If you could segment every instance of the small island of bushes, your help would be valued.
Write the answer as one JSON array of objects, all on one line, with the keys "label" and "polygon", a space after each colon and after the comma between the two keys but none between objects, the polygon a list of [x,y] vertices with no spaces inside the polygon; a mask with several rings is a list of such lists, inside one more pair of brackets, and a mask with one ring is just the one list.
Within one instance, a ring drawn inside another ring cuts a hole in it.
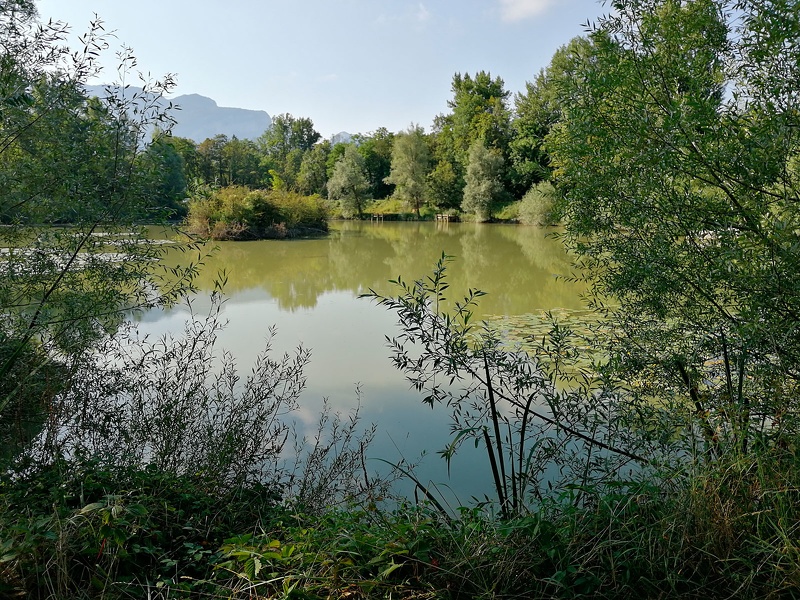
[{"label": "small island of bushes", "polygon": [[196,196],[188,204],[187,226],[191,233],[216,240],[282,239],[323,235],[328,231],[328,210],[325,200],[317,195],[308,196],[285,190],[250,189],[244,186],[229,186]]}]

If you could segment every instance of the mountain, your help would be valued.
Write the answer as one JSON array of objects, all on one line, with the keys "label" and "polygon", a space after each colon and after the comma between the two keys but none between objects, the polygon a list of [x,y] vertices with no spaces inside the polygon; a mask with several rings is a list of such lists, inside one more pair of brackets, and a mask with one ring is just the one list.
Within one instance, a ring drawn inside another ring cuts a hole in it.
[{"label": "mountain", "polygon": [[343,131],[335,134],[331,137],[331,146],[341,143],[349,144],[352,140],[352,134]]},{"label": "mountain", "polygon": [[172,113],[178,122],[173,128],[173,135],[189,138],[199,143],[208,138],[221,134],[231,137],[235,136],[240,139],[255,139],[264,133],[271,125],[272,121],[270,116],[267,112],[254,110],[218,106],[215,101],[210,98],[196,94],[180,95],[170,100],[181,109]]},{"label": "mountain", "polygon": [[[174,108],[168,112],[177,122],[172,130],[173,135],[191,139],[198,143],[220,134],[241,139],[255,139],[270,127],[272,122],[270,115],[264,111],[225,107],[220,107],[213,99],[197,94],[188,94],[158,101],[163,109],[171,102]],[[108,88],[117,96],[122,96],[122,89],[118,87],[107,88],[106,86],[86,86],[87,94],[102,98],[108,95]],[[142,94],[142,88],[129,87],[124,92],[127,97],[137,94]]]}]

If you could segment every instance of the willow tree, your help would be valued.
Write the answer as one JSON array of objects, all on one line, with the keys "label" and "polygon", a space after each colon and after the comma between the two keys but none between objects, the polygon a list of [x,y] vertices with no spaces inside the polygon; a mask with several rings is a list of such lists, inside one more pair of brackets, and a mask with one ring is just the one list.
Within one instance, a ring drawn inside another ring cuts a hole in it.
[{"label": "willow tree", "polygon": [[363,210],[368,199],[369,182],[365,173],[364,160],[358,149],[353,143],[346,147],[343,155],[336,163],[331,177],[328,182],[328,194],[329,198],[340,203],[342,214],[349,218],[357,215],[359,219],[363,217]]},{"label": "willow tree", "polygon": [[[0,3],[0,116],[0,247],[0,403],[0,425],[17,427],[22,408],[44,401],[69,381],[69,375],[100,337],[115,329],[130,310],[172,301],[183,291],[192,267],[167,271],[155,266],[165,247],[148,242],[144,230],[134,225],[143,218],[152,218],[149,194],[142,192],[153,180],[141,171],[148,163],[140,159],[154,124],[168,129],[169,121],[160,106],[161,95],[173,85],[169,77],[142,92],[125,95],[109,88],[104,99],[88,98],[84,92],[87,79],[97,73],[97,58],[108,46],[100,21],[93,23],[83,39],[85,50],[72,53],[66,46],[67,26],[57,22],[40,24],[32,3],[18,0]],[[120,58],[120,76],[127,77],[135,59],[127,53]],[[40,397],[29,397],[36,390],[42,391]]]},{"label": "willow tree", "polygon": [[614,361],[628,380],[640,382],[643,391],[673,402],[705,437],[711,455],[726,448],[742,452],[750,450],[756,437],[761,443],[783,441],[800,432],[800,331],[800,171],[797,167],[800,144],[800,102],[795,83],[800,80],[800,18],[794,1],[660,0],[621,0],[614,3],[616,13],[601,20],[590,36],[591,52],[573,53],[572,77],[560,80],[560,104],[565,112],[545,143],[556,167],[555,178],[566,199],[567,238],[600,296],[612,296],[620,308],[615,314],[623,336],[614,347]]},{"label": "willow tree", "polygon": [[417,125],[411,125],[407,131],[400,134],[395,138],[392,154],[390,175],[384,181],[396,186],[394,196],[400,199],[413,209],[419,219],[420,209],[425,202],[428,190],[427,183],[427,178],[430,167],[430,154],[423,128]]},{"label": "willow tree", "polygon": [[473,213],[479,221],[487,221],[491,216],[495,205],[505,197],[505,191],[503,183],[504,160],[499,151],[487,148],[483,141],[479,139],[471,147],[469,151],[467,169],[465,178],[466,182],[461,209],[467,213]]}]

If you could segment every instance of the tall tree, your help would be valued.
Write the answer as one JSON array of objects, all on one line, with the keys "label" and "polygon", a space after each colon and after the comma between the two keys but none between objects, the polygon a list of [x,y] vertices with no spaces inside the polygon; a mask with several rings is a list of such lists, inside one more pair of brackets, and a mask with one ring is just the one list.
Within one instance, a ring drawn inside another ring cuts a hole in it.
[{"label": "tall tree", "polygon": [[677,413],[691,414],[712,450],[724,447],[745,452],[756,428],[762,444],[800,433],[797,408],[800,401],[800,336],[796,335],[800,312],[800,196],[796,163],[800,141],[800,100],[793,82],[800,80],[800,24],[795,2],[703,0],[618,0],[615,14],[601,20],[591,36],[593,52],[575,63],[575,75],[561,82],[566,115],[547,137],[558,184],[567,199],[568,238],[600,293],[619,301],[618,324],[625,337],[615,348],[615,360],[632,379],[649,382],[662,399],[675,402]]},{"label": "tall tree", "polygon": [[199,170],[205,182],[212,185],[226,185],[228,170],[225,157],[223,151],[229,140],[227,136],[223,134],[219,134],[212,138],[208,138],[199,144],[197,148],[197,152],[199,160]]},{"label": "tall tree", "polygon": [[392,191],[391,184],[385,180],[390,174],[392,151],[395,136],[385,128],[380,128],[371,134],[354,136],[353,142],[357,145],[359,152],[364,158],[364,167],[370,186],[369,192],[371,197],[377,199],[384,198],[390,195]]},{"label": "tall tree", "polygon": [[464,176],[465,168],[461,161],[457,159],[452,144],[452,137],[443,127],[441,118],[437,118],[434,123],[434,130],[428,138],[428,144],[431,149],[432,162],[434,166],[428,175],[428,186],[430,193],[431,203],[441,209],[458,209],[463,198]]},{"label": "tall tree", "polygon": [[327,176],[329,180],[333,175],[336,164],[344,155],[349,144],[340,142],[333,145],[330,150],[327,156],[326,163]]},{"label": "tall tree", "polygon": [[315,143],[319,141],[321,136],[314,128],[313,121],[308,118],[297,118],[287,112],[273,117],[271,126],[258,138],[258,142],[263,152],[280,160],[284,159],[289,152],[294,149],[299,149],[304,152],[311,149]]},{"label": "tall tree", "polygon": [[192,139],[169,135],[165,135],[161,137],[154,136],[154,140],[158,139],[160,143],[171,145],[181,157],[184,168],[184,176],[187,182],[190,182],[201,177],[200,166],[200,158],[198,154],[198,145]]},{"label": "tall tree", "polygon": [[174,145],[169,142],[169,137],[159,133],[154,138],[149,146],[140,157],[139,164],[142,170],[143,189],[141,193],[147,198],[152,211],[146,216],[154,221],[163,218],[173,219],[185,216],[186,207],[183,202],[187,195],[187,188],[186,167],[183,158]]},{"label": "tall tree", "polygon": [[318,194],[322,196],[326,195],[327,175],[327,159],[331,149],[330,142],[325,141],[317,144],[309,151],[304,154],[300,167],[297,180],[297,187],[299,192],[306,195]]},{"label": "tall tree", "polygon": [[511,126],[512,130],[511,140],[509,144],[509,157],[512,168],[513,192],[517,195],[524,193],[538,182],[549,179],[551,174],[550,159],[544,144],[545,138],[551,129],[562,117],[562,109],[559,93],[562,82],[567,82],[574,73],[574,65],[577,58],[590,52],[590,42],[585,38],[578,37],[556,51],[546,69],[542,69],[533,82],[527,82],[525,92],[515,95],[515,111]]},{"label": "tall tree", "polygon": [[258,146],[267,159],[268,168],[274,170],[278,178],[286,187],[295,189],[303,155],[307,152],[321,139],[321,135],[315,130],[311,118],[297,118],[288,113],[273,116],[272,125],[257,140]]},{"label": "tall tree", "polygon": [[499,77],[492,78],[489,72],[480,71],[473,78],[468,74],[462,76],[459,72],[454,75],[452,85],[453,99],[447,102],[453,113],[447,118],[451,126],[455,149],[465,157],[476,140],[482,139],[487,147],[499,149],[504,153],[510,137],[510,115],[507,104],[510,93],[504,89],[504,81]]},{"label": "tall tree", "polygon": [[494,206],[500,201],[504,199],[505,191],[503,183],[504,163],[503,157],[497,149],[488,149],[481,139],[475,141],[470,149],[466,177],[466,185],[464,189],[464,195],[461,207],[464,212],[475,214],[479,221],[485,221],[491,218]]},{"label": "tall tree", "polygon": [[328,183],[328,194],[330,199],[339,201],[344,217],[358,216],[359,219],[363,217],[363,209],[368,198],[369,182],[366,176],[363,157],[353,143],[346,146],[343,156],[337,161],[332,175]]},{"label": "tall tree", "polygon": [[394,196],[401,199],[410,206],[419,218],[421,208],[426,200],[428,189],[426,184],[428,173],[430,169],[430,155],[423,128],[418,125],[411,125],[407,131],[396,136],[392,152],[391,169],[390,175],[386,179],[387,183],[395,185]]},{"label": "tall tree", "polygon": [[[504,89],[504,80],[481,70],[475,76],[455,74],[451,86],[453,97],[448,103],[451,113],[437,116],[434,121],[433,134],[434,141],[433,150],[435,166],[431,174],[431,186],[435,202],[441,206],[458,206],[462,198],[469,150],[479,138],[487,147],[499,150],[502,156],[506,158],[510,136],[510,114],[507,104],[510,93]],[[508,178],[505,172],[503,178]]]},{"label": "tall tree", "polygon": [[239,140],[235,135],[221,148],[221,158],[224,171],[224,178],[221,185],[242,185],[250,187],[263,187],[266,178],[260,164],[261,158],[255,144],[249,140]]}]

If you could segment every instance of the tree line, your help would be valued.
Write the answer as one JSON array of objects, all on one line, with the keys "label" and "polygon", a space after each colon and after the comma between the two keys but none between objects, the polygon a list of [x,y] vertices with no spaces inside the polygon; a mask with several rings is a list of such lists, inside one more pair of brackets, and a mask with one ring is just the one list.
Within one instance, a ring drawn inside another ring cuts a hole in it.
[{"label": "tree line", "polygon": [[[187,214],[187,199],[230,185],[328,198],[344,217],[361,216],[368,203],[388,199],[398,200],[400,208],[421,217],[421,212],[465,212],[482,221],[532,191],[538,191],[539,204],[553,203],[553,189],[536,185],[548,181],[553,173],[543,139],[560,117],[558,95],[553,80],[563,75],[564,61],[577,41],[557,52],[550,67],[512,98],[502,79],[485,72],[453,75],[448,111],[435,117],[430,132],[415,123],[397,134],[382,127],[373,132],[356,134],[345,144],[323,139],[310,118],[283,114],[274,116],[272,126],[254,141],[220,134],[199,142],[168,134],[173,119],[166,110],[144,128],[136,129],[131,114],[119,115],[120,110],[157,114],[152,96],[142,93],[124,99],[111,87],[103,98],[89,97],[77,81],[68,87],[56,77],[38,77],[28,93],[22,93],[24,78],[16,82],[11,68],[5,80],[9,116],[48,108],[34,127],[7,141],[16,148],[0,153],[4,171],[26,174],[9,182],[9,192],[20,198],[4,205],[0,215],[1,222],[71,223],[78,219],[74,202],[78,186],[102,186],[122,163],[128,166],[126,193],[138,197],[135,211],[139,220],[180,219]],[[33,147],[51,142],[70,159],[58,161],[60,172],[48,168],[56,157]],[[48,213],[24,197],[47,194]],[[546,211],[522,221],[546,223],[555,217]],[[51,182],[42,188],[37,173]],[[37,190],[28,189],[26,182],[37,182]],[[142,137],[155,128],[150,140]]]},{"label": "tree line", "polygon": [[[488,220],[501,207],[521,198],[535,186],[551,177],[548,155],[543,149],[543,139],[557,118],[553,86],[546,75],[557,67],[552,67],[512,100],[501,79],[482,70],[474,75],[455,73],[452,82],[452,98],[448,103],[449,113],[437,115],[429,134],[417,123],[396,134],[382,127],[373,132],[356,134],[347,142],[324,141],[310,118],[283,113],[274,117],[271,127],[255,140],[245,140],[220,134],[197,143],[189,139],[169,136],[161,137],[152,148],[165,170],[165,189],[183,189],[187,196],[200,186],[236,186],[289,191],[309,196],[316,195],[336,201],[344,216],[361,216],[369,200],[400,199],[403,208],[419,217],[423,209],[472,213],[480,220]],[[569,50],[561,49],[558,57]]]}]

